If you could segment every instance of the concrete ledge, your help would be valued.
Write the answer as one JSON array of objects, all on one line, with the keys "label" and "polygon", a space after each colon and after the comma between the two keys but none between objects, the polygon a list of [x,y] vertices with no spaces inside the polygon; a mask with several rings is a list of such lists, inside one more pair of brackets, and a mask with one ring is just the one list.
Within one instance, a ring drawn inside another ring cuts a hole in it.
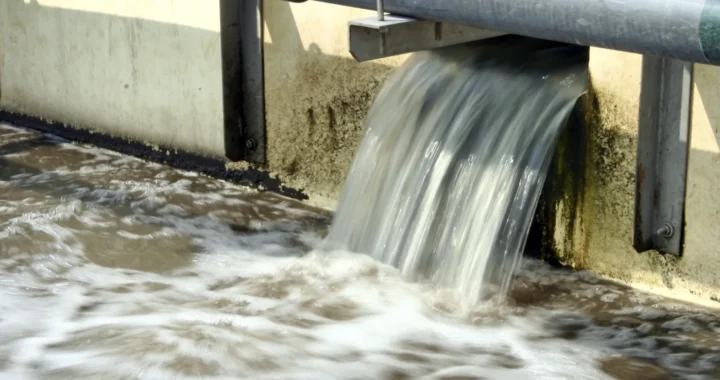
[{"label": "concrete ledge", "polygon": [[0,110],[0,121],[10,124],[58,136],[71,141],[95,146],[146,160],[163,164],[181,170],[196,171],[214,178],[225,180],[262,191],[270,191],[297,200],[308,200],[308,196],[304,191],[284,186],[278,176],[273,177],[270,172],[250,167],[243,169],[227,169],[228,162],[225,158],[206,156],[181,150],[167,146],[151,146],[145,143],[87,130],[78,129],[57,122],[44,120],[40,118],[27,115]]}]

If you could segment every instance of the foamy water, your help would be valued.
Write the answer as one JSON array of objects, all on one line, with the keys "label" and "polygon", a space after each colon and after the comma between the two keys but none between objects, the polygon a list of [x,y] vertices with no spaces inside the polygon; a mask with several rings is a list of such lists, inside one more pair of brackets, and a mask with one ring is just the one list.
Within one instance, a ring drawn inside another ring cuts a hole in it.
[{"label": "foamy water", "polygon": [[313,252],[328,228],[328,215],[293,201],[97,149],[80,147],[20,129],[0,126],[0,379],[545,379],[720,379],[720,319],[709,311],[675,303],[596,279],[588,274],[552,269],[529,259],[517,275],[506,305],[468,306],[451,290],[405,281],[396,270],[363,255],[341,252]]}]

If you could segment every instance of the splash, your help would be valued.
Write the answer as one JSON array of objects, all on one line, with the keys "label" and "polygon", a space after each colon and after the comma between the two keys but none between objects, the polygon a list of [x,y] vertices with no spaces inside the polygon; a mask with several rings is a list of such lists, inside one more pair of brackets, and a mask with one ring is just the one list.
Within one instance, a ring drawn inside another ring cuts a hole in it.
[{"label": "splash", "polygon": [[327,242],[331,246],[367,254],[395,267],[411,280],[428,279],[440,286],[454,288],[470,301],[505,294],[524,245],[557,139],[578,98],[587,91],[587,57],[580,48],[534,41],[505,39],[493,44],[469,45],[415,54],[389,78],[373,105],[366,121],[366,134],[351,168]]},{"label": "splash", "polygon": [[380,380],[391,379],[447,380],[452,378],[505,380],[648,379],[720,379],[720,314],[664,299],[598,279],[586,272],[560,270],[525,259],[514,277],[506,302],[501,305],[476,304],[469,310],[447,290],[404,280],[397,270],[360,253],[312,251],[325,235],[329,214],[266,192],[260,193],[190,172],[179,171],[94,148],[71,145],[55,138],[0,125],[0,380],[125,379]]}]

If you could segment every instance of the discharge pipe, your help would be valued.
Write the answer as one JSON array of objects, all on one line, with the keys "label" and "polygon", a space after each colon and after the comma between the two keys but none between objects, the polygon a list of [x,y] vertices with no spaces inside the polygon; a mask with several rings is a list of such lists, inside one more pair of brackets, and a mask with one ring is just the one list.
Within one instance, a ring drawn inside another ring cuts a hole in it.
[{"label": "discharge pipe", "polygon": [[[384,11],[396,15],[463,25],[524,36],[588,46],[592,46],[644,54],[676,58],[684,61],[720,65],[720,0],[383,0]],[[317,0],[323,2],[372,10],[377,9],[377,0]]]}]

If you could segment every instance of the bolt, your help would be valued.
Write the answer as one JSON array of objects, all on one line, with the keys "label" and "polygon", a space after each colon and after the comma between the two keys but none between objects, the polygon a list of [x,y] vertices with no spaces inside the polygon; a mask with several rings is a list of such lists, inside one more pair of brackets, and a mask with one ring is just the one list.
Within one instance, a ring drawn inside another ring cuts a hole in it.
[{"label": "bolt", "polygon": [[254,150],[256,146],[256,143],[254,139],[252,138],[248,138],[245,142],[245,147],[249,150]]},{"label": "bolt", "polygon": [[665,223],[663,226],[656,231],[656,235],[661,236],[667,238],[671,238],[674,234],[674,227],[669,223]]}]

